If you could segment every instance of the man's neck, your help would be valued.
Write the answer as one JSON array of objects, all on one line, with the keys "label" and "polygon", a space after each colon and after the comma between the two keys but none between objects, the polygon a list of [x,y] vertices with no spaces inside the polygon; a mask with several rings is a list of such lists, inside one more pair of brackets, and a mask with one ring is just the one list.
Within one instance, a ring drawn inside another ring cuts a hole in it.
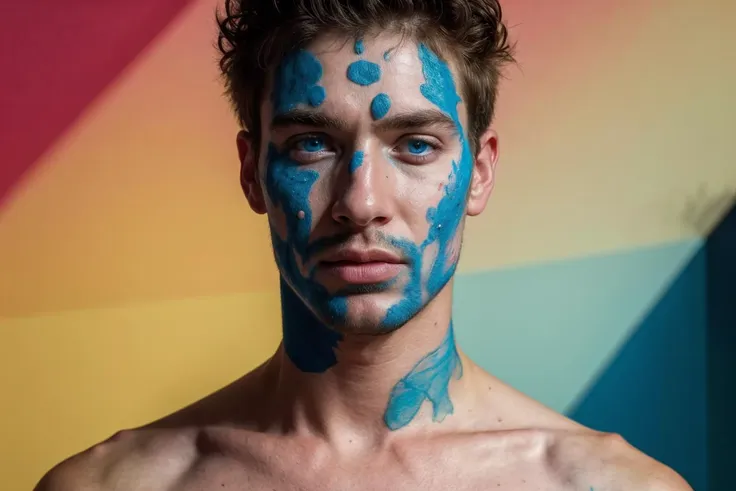
[{"label": "man's neck", "polygon": [[[363,447],[380,444],[392,431],[407,427],[419,428],[441,422],[454,411],[451,393],[455,396],[461,389],[456,381],[462,375],[463,367],[456,345],[451,320],[452,285],[448,284],[414,319],[394,332],[384,335],[337,334],[317,322],[298,299],[284,295],[284,342],[272,361],[270,370],[278,371],[278,387],[274,406],[291,410],[282,417],[289,431],[318,435],[336,445],[364,442]],[[299,315],[302,320],[298,326],[287,325],[286,318],[295,314],[294,309],[300,309]]]}]

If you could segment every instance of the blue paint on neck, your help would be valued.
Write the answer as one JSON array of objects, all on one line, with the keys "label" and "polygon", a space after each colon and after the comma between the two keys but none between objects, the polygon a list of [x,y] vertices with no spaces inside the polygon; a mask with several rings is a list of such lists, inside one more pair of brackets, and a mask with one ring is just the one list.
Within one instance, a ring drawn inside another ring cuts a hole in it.
[{"label": "blue paint on neck", "polygon": [[351,159],[349,167],[349,171],[351,174],[357,171],[363,163],[364,155],[364,151],[356,151]]},{"label": "blue paint on neck", "polygon": [[301,371],[311,373],[322,373],[337,363],[334,351],[342,338],[340,334],[330,329],[320,322],[282,277],[281,282],[281,300],[284,350],[290,359]]},{"label": "blue paint on neck", "polygon": [[323,74],[323,68],[316,56],[305,50],[299,50],[289,53],[285,56],[275,72],[271,97],[274,115],[282,114],[292,110],[301,104],[307,104],[316,107],[322,104],[326,96],[324,88],[317,85]]},{"label": "blue paint on neck", "polygon": [[362,86],[368,86],[379,81],[381,76],[381,71],[380,66],[375,63],[364,60],[360,60],[352,63],[348,66],[347,73],[347,78],[352,82]]},{"label": "blue paint on neck", "polygon": [[452,378],[459,379],[462,375],[462,364],[457,350],[452,323],[450,323],[446,336],[440,346],[422,358],[412,369],[408,374],[401,378],[391,391],[388,404],[384,414],[384,422],[390,430],[397,430],[409,424],[417,414],[425,401],[429,401],[432,406],[432,420],[439,423],[447,416],[453,413],[454,408],[449,395],[449,385]]},{"label": "blue paint on neck", "polygon": [[380,93],[375,96],[371,102],[370,110],[373,119],[378,120],[384,117],[389,112],[391,105],[391,101],[388,95],[384,93]]},{"label": "blue paint on neck", "polygon": [[390,59],[391,54],[391,50],[388,50],[383,53],[383,58],[385,61],[389,61]]},{"label": "blue paint on neck", "polygon": [[365,51],[365,47],[363,39],[359,39],[355,41],[354,46],[354,50],[355,54],[360,55]]}]

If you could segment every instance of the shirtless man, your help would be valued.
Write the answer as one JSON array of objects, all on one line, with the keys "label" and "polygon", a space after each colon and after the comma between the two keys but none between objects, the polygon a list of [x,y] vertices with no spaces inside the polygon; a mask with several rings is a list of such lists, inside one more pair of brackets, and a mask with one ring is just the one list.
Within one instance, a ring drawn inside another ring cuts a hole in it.
[{"label": "shirtless man", "polygon": [[517,392],[478,367],[457,349],[451,315],[453,277],[460,252],[465,217],[481,214],[491,193],[498,154],[498,137],[490,127],[499,71],[511,55],[497,0],[281,0],[228,0],[220,25],[221,64],[229,92],[244,128],[237,137],[243,191],[254,212],[267,215],[280,276],[284,341],[271,359],[229,386],[180,411],[144,427],[120,433],[53,468],[38,485],[38,491],[251,490],[332,490],[684,491],[692,489],[677,473],[637,451],[618,436],[589,430]]}]

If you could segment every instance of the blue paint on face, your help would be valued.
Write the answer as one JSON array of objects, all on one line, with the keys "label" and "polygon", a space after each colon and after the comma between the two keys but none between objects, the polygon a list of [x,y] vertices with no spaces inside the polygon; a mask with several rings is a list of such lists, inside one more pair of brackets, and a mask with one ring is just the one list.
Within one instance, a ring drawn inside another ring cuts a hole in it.
[{"label": "blue paint on face", "polygon": [[348,66],[347,73],[347,78],[354,83],[363,86],[368,86],[377,82],[380,80],[381,72],[380,66],[374,63],[364,60],[360,60],[352,63]]},{"label": "blue paint on face", "polygon": [[316,107],[322,104],[326,96],[325,88],[317,85],[323,74],[322,66],[318,59],[311,53],[305,50],[297,50],[286,55],[275,72],[271,99],[274,115],[286,113],[301,104],[306,104]]},{"label": "blue paint on face", "polygon": [[[305,305],[309,305],[325,318],[335,323],[345,318],[347,311],[347,300],[345,296],[332,295],[321,285],[314,280],[314,268],[305,276],[299,266],[299,260],[303,264],[309,264],[310,254],[319,250],[309,243],[312,221],[312,215],[309,197],[311,190],[319,175],[316,171],[304,168],[290,158],[288,152],[279,153],[273,144],[269,144],[267,157],[266,190],[274,206],[280,207],[284,214],[286,222],[286,238],[282,239],[272,230],[272,240],[276,261],[282,276],[281,287],[285,352],[300,370],[307,372],[324,372],[336,362],[333,350],[342,336],[324,325]],[[304,212],[303,218],[298,217],[300,210]]]},{"label": "blue paint on face", "polygon": [[391,101],[388,95],[384,93],[380,93],[375,96],[371,102],[370,109],[373,120],[378,120],[384,117],[389,112],[391,105]]},{"label": "blue paint on face", "polygon": [[[457,261],[450,261],[453,243],[465,212],[465,203],[472,176],[473,164],[472,154],[458,112],[457,106],[461,100],[458,94],[449,66],[424,45],[420,43],[418,50],[425,81],[420,87],[421,94],[452,119],[456,126],[461,148],[460,162],[453,160],[447,183],[444,187],[443,195],[437,206],[428,210],[427,215],[429,230],[427,237],[419,246],[409,241],[394,239],[395,247],[401,251],[403,256],[411,259],[411,272],[403,293],[403,298],[388,310],[383,323],[385,328],[394,329],[409,321],[423,306],[423,292],[425,288],[427,297],[432,298],[445,286],[455,272]],[[429,270],[426,285],[422,284],[421,272],[423,268],[424,253],[429,246],[436,244],[437,254]]]},{"label": "blue paint on face", "polygon": [[397,430],[409,424],[419,411],[423,403],[427,401],[431,402],[433,413],[433,421],[440,422],[448,415],[453,413],[454,409],[449,396],[449,384],[452,377],[459,379],[462,375],[462,366],[455,342],[452,322],[449,327],[445,338],[439,347],[422,358],[407,375],[400,379],[391,392],[388,405],[384,414],[385,425],[392,430]]},{"label": "blue paint on face", "polygon": [[362,39],[358,39],[357,41],[356,39],[354,46],[354,50],[355,54],[360,55],[365,51],[365,47],[364,42]]},{"label": "blue paint on face", "polygon": [[[336,363],[334,351],[342,336],[329,328],[316,315],[334,322],[344,319],[347,311],[347,301],[345,296],[332,295],[314,279],[314,269],[303,274],[304,266],[309,264],[310,254],[319,250],[317,245],[309,242],[313,219],[309,198],[313,186],[320,175],[314,170],[305,168],[291,158],[289,151],[279,152],[274,143],[268,143],[265,187],[272,204],[283,212],[286,224],[286,233],[284,238],[279,237],[271,224],[271,234],[276,262],[281,273],[281,287],[284,339],[284,347],[288,356],[299,369],[306,372],[324,372]],[[290,111],[300,105],[320,106],[327,96],[325,89],[318,85],[323,73],[321,63],[312,53],[302,50],[287,54],[275,72],[271,97],[274,115]],[[325,144],[323,139],[315,137],[301,141],[302,151],[320,151]]]},{"label": "blue paint on face", "polygon": [[357,171],[357,170],[363,163],[364,155],[364,151],[356,151],[351,159],[349,167],[349,171],[351,174]]}]

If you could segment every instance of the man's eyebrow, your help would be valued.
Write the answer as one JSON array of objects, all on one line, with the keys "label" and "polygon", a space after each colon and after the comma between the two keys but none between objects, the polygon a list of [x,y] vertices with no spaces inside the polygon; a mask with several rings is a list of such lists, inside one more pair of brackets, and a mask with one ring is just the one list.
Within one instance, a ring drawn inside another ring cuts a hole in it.
[{"label": "man's eyebrow", "polygon": [[332,129],[338,130],[348,128],[348,123],[343,119],[330,116],[319,112],[301,109],[295,109],[285,113],[279,114],[274,117],[271,122],[271,128],[275,129],[293,126],[304,126],[317,128]]},{"label": "man's eyebrow", "polygon": [[443,112],[433,109],[426,109],[387,116],[375,122],[374,125],[376,129],[385,131],[394,130],[406,130],[438,126],[448,128],[455,132],[459,130],[454,120]]}]

